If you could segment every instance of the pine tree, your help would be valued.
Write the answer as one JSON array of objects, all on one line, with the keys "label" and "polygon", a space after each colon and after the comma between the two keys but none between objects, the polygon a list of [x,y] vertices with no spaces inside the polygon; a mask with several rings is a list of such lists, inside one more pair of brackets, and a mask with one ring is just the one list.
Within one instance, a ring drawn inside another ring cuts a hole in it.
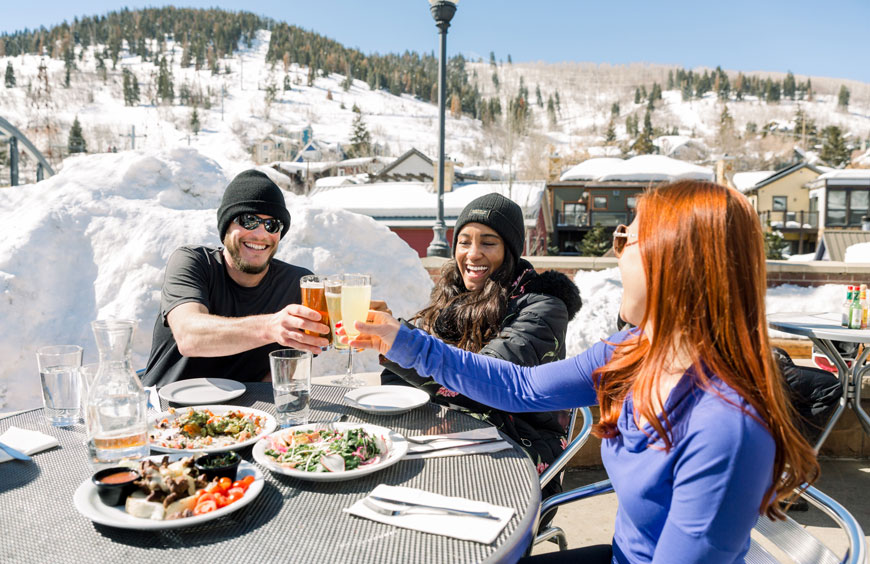
[{"label": "pine tree", "polygon": [[161,59],[159,66],[157,85],[157,93],[158,97],[162,102],[170,104],[174,101],[174,90],[171,73],[168,68],[166,58],[164,55]]},{"label": "pine tree", "polygon": [[608,124],[605,136],[605,142],[609,144],[616,140],[616,136],[615,127],[613,119],[611,119]]},{"label": "pine tree", "polygon": [[644,125],[643,130],[638,138],[632,147],[638,155],[651,154],[655,152],[655,147],[652,142],[653,130],[651,122],[651,114],[648,109],[644,118]]},{"label": "pine tree", "polygon": [[786,244],[781,233],[777,231],[763,232],[765,253],[767,260],[783,260],[784,258],[783,251]]},{"label": "pine tree", "polygon": [[196,105],[194,105],[192,111],[191,117],[189,123],[191,131],[196,135],[200,131],[201,127],[198,114]]},{"label": "pine tree", "polygon": [[796,91],[796,84],[794,76],[791,71],[788,71],[787,75],[783,81],[782,93],[784,97],[794,100]]},{"label": "pine tree", "polygon": [[541,92],[540,87],[537,83],[536,86],[536,90],[535,88],[536,97],[536,101],[539,107],[543,108],[544,104]]},{"label": "pine tree", "polygon": [[71,71],[75,68],[74,53],[72,48],[68,44],[64,51],[64,60],[65,72],[64,87],[69,89],[70,85]]},{"label": "pine tree", "polygon": [[512,59],[510,54],[508,54],[507,57],[507,62],[508,64],[512,64]]},{"label": "pine tree", "polygon": [[611,109],[611,117],[614,118],[619,116],[620,110],[620,105],[618,101],[612,104]]},{"label": "pine tree", "polygon": [[346,92],[348,92],[352,86],[354,78],[353,79],[352,67],[348,64],[346,72],[344,81],[342,83],[342,89]]},{"label": "pine tree", "polygon": [[496,91],[498,91],[500,85],[497,71],[493,71],[492,76],[492,81],[495,87]]},{"label": "pine tree", "polygon": [[124,101],[126,106],[136,106],[139,102],[140,94],[138,81],[136,77],[128,68],[124,68],[122,72],[123,78],[123,93]]},{"label": "pine tree", "polygon": [[823,139],[823,144],[819,157],[833,167],[842,167],[850,162],[850,153],[843,138],[841,129],[837,126],[828,126],[822,130],[821,134]]},{"label": "pine tree", "polygon": [[352,111],[356,114],[353,121],[350,142],[351,142],[350,151],[352,157],[368,156],[371,152],[371,136],[363,119],[362,113],[358,106],[354,104]]},{"label": "pine tree", "polygon": [[591,230],[586,233],[579,246],[579,251],[582,256],[591,256],[595,257],[602,256],[611,248],[612,244],[611,238],[605,231],[604,227],[597,223]]},{"label": "pine tree", "polygon": [[76,116],[70,130],[68,140],[68,150],[70,154],[79,153],[84,153],[87,151],[86,147],[86,143],[82,133],[82,129],[77,116]]},{"label": "pine tree", "polygon": [[672,69],[668,72],[667,90],[672,90],[675,88],[675,84],[674,73]]},{"label": "pine tree", "polygon": [[635,104],[639,104],[641,100],[641,93],[639,88],[636,88],[634,98],[634,102]]},{"label": "pine tree", "polygon": [[838,101],[837,106],[845,110],[849,106],[850,92],[845,85],[841,85],[838,95]]},{"label": "pine tree", "polygon": [[719,118],[719,134],[723,137],[734,131],[734,122],[733,118],[730,113],[727,106],[723,104],[723,108]]},{"label": "pine tree", "polygon": [[493,50],[490,53],[489,62],[490,66],[495,67],[496,67],[496,58]]},{"label": "pine tree", "polygon": [[283,90],[285,91],[289,91],[292,89],[289,75],[285,75],[283,82]]},{"label": "pine tree", "polygon": [[548,96],[547,105],[547,109],[548,121],[551,129],[555,128],[557,123],[556,112],[554,101],[552,96]]},{"label": "pine tree", "polygon": [[5,74],[5,84],[6,88],[11,88],[16,86],[16,80],[14,72],[11,61],[7,61],[7,64]]}]

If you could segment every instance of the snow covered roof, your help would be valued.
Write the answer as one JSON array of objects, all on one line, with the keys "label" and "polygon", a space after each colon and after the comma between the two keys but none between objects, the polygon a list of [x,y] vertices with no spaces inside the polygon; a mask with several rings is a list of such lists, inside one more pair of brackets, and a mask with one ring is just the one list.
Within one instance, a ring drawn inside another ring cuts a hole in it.
[{"label": "snow covered roof", "polygon": [[323,177],[316,180],[315,183],[316,188],[325,188],[348,185],[358,184],[362,182],[358,175],[349,175],[347,176],[333,176]]},{"label": "snow covered roof", "polygon": [[775,174],[775,171],[749,171],[747,172],[739,172],[734,174],[732,180],[733,184],[739,191],[744,193],[753,188],[760,182]]},{"label": "snow covered roof", "polygon": [[319,162],[313,161],[304,162],[288,161],[280,161],[273,163],[290,172],[299,172],[304,175],[307,173],[320,173],[325,172],[336,167],[340,163],[333,161],[323,161]]},{"label": "snow covered roof", "polygon": [[819,188],[825,186],[847,185],[850,186],[870,186],[870,169],[837,169],[825,173],[821,175],[813,181],[806,185],[811,188]]},{"label": "snow covered roof", "polygon": [[700,152],[706,152],[708,147],[702,142],[689,136],[675,135],[660,136],[653,140],[653,144],[660,148],[661,153],[667,156],[671,156],[683,150],[692,150]]},{"label": "snow covered roof", "polygon": [[505,173],[501,168],[494,166],[489,166],[475,165],[477,166],[472,166],[457,168],[456,171],[457,172],[464,176],[489,180],[503,180],[507,177]]},{"label": "snow covered roof", "polygon": [[368,156],[370,157],[362,157],[347,159],[341,161],[336,164],[339,166],[358,166],[368,164],[373,162],[378,163],[390,164],[396,159],[392,157]]},{"label": "snow covered roof", "polygon": [[664,181],[674,181],[680,179],[713,180],[713,173],[712,169],[685,162],[660,155],[641,155],[626,160],[615,158],[604,158],[590,159],[573,167],[564,173],[559,180],[587,180],[600,182],[613,181],[655,182]]},{"label": "snow covered roof", "polygon": [[[382,182],[378,183],[339,187],[309,195],[313,205],[332,208],[341,208],[382,220],[411,220],[415,218],[435,218],[437,206],[437,194],[431,190],[432,184],[427,182]],[[522,207],[527,224],[533,225],[540,209],[542,197],[545,191],[545,184],[542,180],[535,182],[514,182],[511,187],[507,182],[484,182],[457,187],[453,190],[444,194],[444,218],[456,218],[465,206],[475,198],[493,192],[498,192],[510,198]]]}]

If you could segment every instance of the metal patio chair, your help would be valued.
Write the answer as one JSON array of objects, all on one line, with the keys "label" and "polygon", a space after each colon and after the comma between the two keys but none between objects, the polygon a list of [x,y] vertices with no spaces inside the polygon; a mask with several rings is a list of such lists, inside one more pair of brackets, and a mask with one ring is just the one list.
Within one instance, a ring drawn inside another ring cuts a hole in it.
[{"label": "metal patio chair", "polygon": [[[839,558],[825,545],[803,527],[788,516],[783,521],[772,521],[765,516],[760,516],[754,528],[754,532],[776,547],[790,558],[789,562],[797,564],[867,564],[867,549],[863,530],[854,517],[840,503],[810,485],[805,491],[795,490],[811,504],[818,508],[834,521],[846,535],[849,547],[844,557]],[[610,480],[605,480],[552,496],[542,503],[541,516],[554,509],[560,505],[613,491]],[[782,562],[752,537],[750,547],[745,559],[746,564],[776,564]],[[559,550],[563,550],[561,542]]]},{"label": "metal patio chair", "polygon": [[[573,436],[578,416],[582,418],[580,430],[577,435],[567,446],[561,455],[540,475],[540,484],[542,488],[558,475],[586,442],[590,436],[592,424],[592,415],[588,406],[572,409],[568,430],[568,437]],[[551,524],[539,530],[533,542],[534,545],[547,540],[558,543],[560,550],[566,550],[567,544],[564,530]]]}]

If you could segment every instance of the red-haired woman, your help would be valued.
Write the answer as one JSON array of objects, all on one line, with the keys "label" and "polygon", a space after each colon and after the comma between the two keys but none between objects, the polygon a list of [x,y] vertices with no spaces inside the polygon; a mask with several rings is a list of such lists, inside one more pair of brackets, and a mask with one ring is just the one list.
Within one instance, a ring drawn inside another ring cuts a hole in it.
[{"label": "red-haired woman", "polygon": [[[820,472],[813,450],[796,430],[769,344],[765,315],[766,270],[760,222],[753,209],[739,192],[712,183],[685,181],[652,189],[638,199],[637,218],[629,227],[621,226],[613,236],[623,284],[621,317],[638,328],[616,334],[573,358],[530,369],[452,348],[420,331],[410,330],[383,313],[373,312],[373,323],[356,325],[364,332],[353,344],[377,349],[398,364],[409,367],[481,402],[509,411],[557,410],[584,405],[600,405],[601,418],[593,430],[602,440],[601,455],[619,501],[612,547],[606,547],[604,561],[621,563],[670,562],[715,564],[741,562],[749,546],[750,532],[758,516],[783,517],[779,502],[804,482],[812,482]],[[591,555],[562,553],[576,562]]]}]

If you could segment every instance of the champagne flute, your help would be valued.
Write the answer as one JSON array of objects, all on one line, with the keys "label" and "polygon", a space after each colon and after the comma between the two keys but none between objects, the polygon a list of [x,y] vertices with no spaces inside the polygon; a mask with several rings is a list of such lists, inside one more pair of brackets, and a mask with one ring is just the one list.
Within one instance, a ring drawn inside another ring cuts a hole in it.
[{"label": "champagne flute", "polygon": [[[361,334],[353,327],[356,321],[366,322],[371,300],[371,276],[362,274],[344,274],[342,278],[341,293],[341,322],[349,341]],[[359,379],[353,377],[353,347],[348,345],[348,360],[346,376],[337,383],[345,387],[358,387],[365,383]]]},{"label": "champagne flute", "polygon": [[343,279],[343,275],[330,275],[325,278],[325,295],[330,328],[332,345],[335,350],[343,353],[348,349],[348,345],[341,343],[336,333],[336,324],[340,323],[342,318],[341,311],[341,290]]}]

